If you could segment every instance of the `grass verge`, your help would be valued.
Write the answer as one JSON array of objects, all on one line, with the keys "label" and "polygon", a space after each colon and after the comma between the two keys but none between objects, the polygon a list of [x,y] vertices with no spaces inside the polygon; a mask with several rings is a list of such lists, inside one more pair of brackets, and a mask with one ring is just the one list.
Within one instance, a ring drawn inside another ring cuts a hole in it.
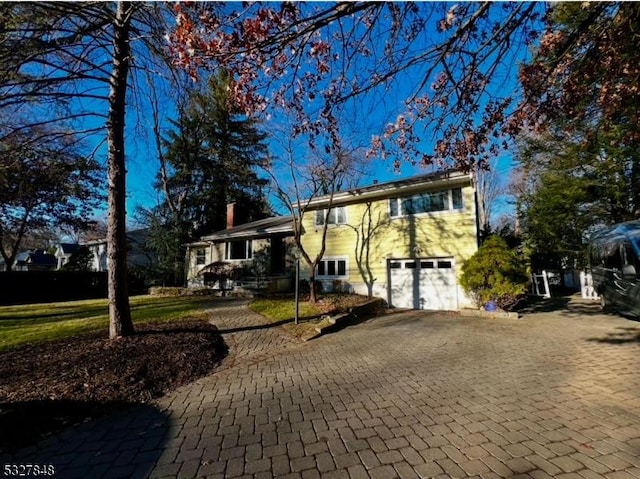
[{"label": "grass verge", "polygon": [[316,329],[329,324],[327,319],[322,316],[346,311],[352,307],[366,302],[368,298],[358,295],[337,293],[326,295],[314,304],[308,302],[306,298],[299,303],[299,324],[293,324],[295,313],[295,301],[290,295],[273,298],[253,300],[248,306],[251,310],[260,314],[272,322],[289,321],[282,327],[292,336],[302,339],[307,339],[317,334]]},{"label": "grass verge", "polygon": [[[253,311],[261,315],[274,322],[289,320],[293,320],[295,316],[295,300],[289,297],[281,297],[272,299],[255,299],[249,304],[249,308]],[[322,315],[325,311],[320,303],[312,304],[306,301],[299,301],[299,318],[306,320]]]},{"label": "grass verge", "polygon": [[[108,305],[106,299],[55,303],[7,306],[0,307],[0,352],[22,345],[45,342],[108,328]],[[177,297],[145,296],[130,297],[131,314],[134,324],[153,322],[168,322],[186,318],[200,318],[206,316],[202,309],[212,302],[212,298],[185,296]]]}]

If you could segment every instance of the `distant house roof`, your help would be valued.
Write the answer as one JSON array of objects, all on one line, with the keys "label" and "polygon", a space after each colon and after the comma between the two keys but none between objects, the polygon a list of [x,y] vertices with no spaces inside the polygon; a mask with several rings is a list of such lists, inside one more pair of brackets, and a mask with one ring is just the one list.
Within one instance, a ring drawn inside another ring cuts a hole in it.
[{"label": "distant house roof", "polygon": [[[145,243],[149,232],[148,228],[142,228],[135,230],[127,231],[126,235],[129,242],[139,244],[141,245]],[[87,246],[91,246],[103,244],[107,244],[107,238],[100,238],[98,239],[92,240],[82,243],[82,245]]]},{"label": "distant house roof", "polygon": [[48,268],[52,268],[57,266],[57,258],[53,255],[46,253],[42,250],[36,250],[34,251],[24,251],[17,254],[15,260],[15,265],[22,264],[28,264],[30,265]]},{"label": "distant house roof", "polygon": [[63,254],[67,255],[71,255],[77,252],[79,245],[76,243],[60,243],[59,247]]},{"label": "distant house roof", "polygon": [[291,216],[283,216],[281,217],[271,217],[239,225],[232,228],[219,231],[201,237],[201,241],[218,242],[233,239],[253,239],[266,238],[277,235],[293,235],[293,221]]},{"label": "distant house roof", "polygon": [[434,189],[456,185],[462,186],[471,184],[472,176],[468,173],[455,169],[436,172],[414,176],[408,178],[360,187],[334,193],[333,198],[329,195],[312,198],[308,203],[307,207],[312,210],[326,207],[330,205],[343,205],[384,198],[420,192],[426,189]]}]

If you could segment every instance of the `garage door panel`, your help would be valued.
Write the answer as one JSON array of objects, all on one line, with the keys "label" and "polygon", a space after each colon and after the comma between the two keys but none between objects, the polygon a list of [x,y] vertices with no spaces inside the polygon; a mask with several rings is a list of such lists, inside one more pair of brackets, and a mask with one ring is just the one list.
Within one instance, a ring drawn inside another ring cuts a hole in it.
[{"label": "garage door panel", "polygon": [[392,303],[395,307],[404,308],[419,308],[419,305],[415,299],[417,291],[414,291],[414,284],[416,284],[413,277],[417,274],[417,270],[403,264],[401,269],[392,269],[391,272],[392,298]]},{"label": "garage door panel", "polygon": [[390,293],[392,306],[402,308],[445,310],[452,310],[457,309],[457,291],[452,259],[430,258],[415,260],[391,260],[389,264],[390,270]]}]

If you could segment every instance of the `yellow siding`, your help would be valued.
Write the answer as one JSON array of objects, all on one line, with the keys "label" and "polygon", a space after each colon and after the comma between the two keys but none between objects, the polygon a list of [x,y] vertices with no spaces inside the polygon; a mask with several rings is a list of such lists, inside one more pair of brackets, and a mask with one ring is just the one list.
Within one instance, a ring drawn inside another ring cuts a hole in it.
[{"label": "yellow siding", "polygon": [[[454,257],[456,275],[459,277],[462,265],[477,249],[477,234],[475,218],[475,203],[473,187],[463,187],[463,210],[426,213],[408,217],[390,218],[388,212],[388,199],[377,200],[368,204],[354,204],[346,206],[347,225],[330,225],[327,230],[325,257],[344,256],[348,257],[348,278],[343,280],[358,292],[366,292],[365,284],[358,268],[359,263],[363,267],[368,265],[375,279],[373,293],[386,298],[387,268],[387,259],[427,257]],[[314,224],[315,212],[308,212],[303,220],[304,232],[302,239],[303,248],[311,255],[316,255],[321,247],[322,227]],[[370,236],[370,252],[361,256],[359,262],[356,253],[356,246]]]}]

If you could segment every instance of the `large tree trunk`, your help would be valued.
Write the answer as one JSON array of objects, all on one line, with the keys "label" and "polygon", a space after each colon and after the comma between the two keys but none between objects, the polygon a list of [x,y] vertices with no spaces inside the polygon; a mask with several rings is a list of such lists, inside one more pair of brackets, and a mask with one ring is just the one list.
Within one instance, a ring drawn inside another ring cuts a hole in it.
[{"label": "large tree trunk", "polygon": [[108,262],[109,334],[111,339],[132,334],[134,330],[131,318],[128,295],[127,274],[126,204],[126,174],[124,133],[125,121],[125,102],[130,61],[130,49],[129,40],[131,13],[136,4],[125,2],[118,2],[114,26],[113,68],[110,80],[109,105],[109,113],[107,126],[108,146],[108,223],[107,228]]}]

